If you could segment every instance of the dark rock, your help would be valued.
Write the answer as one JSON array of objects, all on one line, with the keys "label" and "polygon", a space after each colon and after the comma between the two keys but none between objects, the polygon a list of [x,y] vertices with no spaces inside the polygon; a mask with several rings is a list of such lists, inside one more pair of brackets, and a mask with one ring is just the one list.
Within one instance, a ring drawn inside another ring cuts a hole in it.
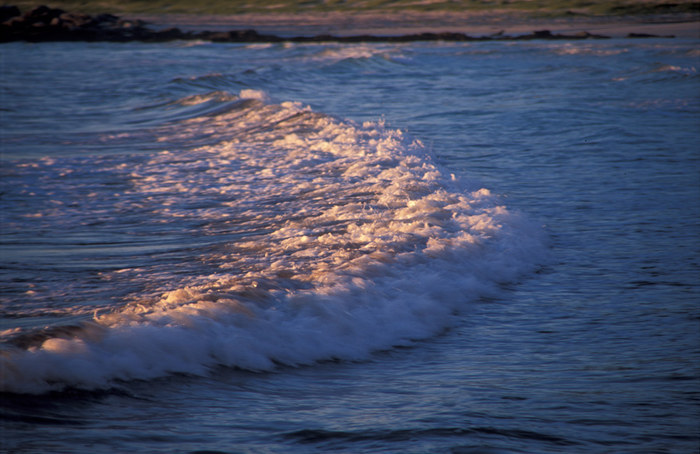
[{"label": "dark rock", "polygon": [[120,19],[116,22],[118,26],[124,28],[134,28],[145,27],[146,23],[145,21],[138,19],[130,20],[132,19]]},{"label": "dark rock", "polygon": [[76,13],[68,13],[59,9],[40,6],[20,16],[13,17],[0,24],[0,42],[4,42],[21,40],[33,42],[52,41],[134,41],[165,40],[182,39],[185,35],[178,30],[153,31],[145,28],[143,21],[125,21],[111,14],[101,14],[94,17],[86,14]]},{"label": "dark rock", "polygon": [[325,35],[332,40],[335,38],[340,42],[348,43],[371,42],[375,42],[378,38],[377,36],[367,35],[360,35],[348,36],[336,38],[329,35]]},{"label": "dark rock", "polygon": [[311,37],[308,38],[309,41],[318,42],[330,42],[337,41],[338,38],[334,36],[327,34],[320,34],[322,35],[318,35]]},{"label": "dark rock", "polygon": [[547,30],[539,30],[527,35],[523,35],[507,38],[513,40],[532,40],[536,39],[545,40],[571,40],[594,39],[609,39],[608,36],[592,34],[588,32],[580,32],[572,35],[554,34]]},{"label": "dark rock", "polygon": [[15,6],[4,5],[0,7],[0,23],[6,22],[8,20],[16,17],[21,16],[21,12],[19,8]]},{"label": "dark rock", "polygon": [[11,18],[3,22],[2,25],[8,27],[20,27],[24,25],[25,19],[23,16],[17,16],[12,18]]},{"label": "dark rock", "polygon": [[96,22],[92,17],[86,14],[76,13],[64,13],[58,17],[61,26],[65,28],[72,29],[83,27],[87,27],[92,25]]},{"label": "dark rock", "polygon": [[444,32],[445,33],[440,33],[437,38],[438,40],[453,41],[463,41],[471,40],[475,39],[462,33],[458,33]]},{"label": "dark rock", "polygon": [[626,38],[673,38],[676,36],[672,35],[658,35],[642,33],[629,33]]},{"label": "dark rock", "polygon": [[570,36],[573,39],[610,39],[610,37],[605,35],[592,34],[586,31],[583,31]]},{"label": "dark rock", "polygon": [[96,16],[95,19],[98,23],[109,23],[113,24],[118,22],[119,21],[119,17],[113,15],[108,13],[104,13]]},{"label": "dark rock", "polygon": [[251,29],[245,30],[237,30],[228,32],[232,39],[236,40],[249,41],[256,41],[260,39],[260,35],[256,31]]},{"label": "dark rock", "polygon": [[[256,30],[234,30],[223,32],[217,32],[205,31],[193,34],[188,34],[189,39],[195,39],[208,40],[214,42],[243,42],[247,43],[264,42],[278,42],[285,41],[285,39],[272,35],[262,35],[255,31]],[[295,38],[287,39],[289,41],[295,40]]]},{"label": "dark rock", "polygon": [[145,40],[150,41],[169,41],[185,39],[188,35],[184,33],[178,28],[169,28],[164,30],[152,32],[149,32],[145,39]]},{"label": "dark rock", "polygon": [[20,16],[18,17],[14,17],[0,24],[0,43],[22,39],[21,35],[24,27],[24,18]]},{"label": "dark rock", "polygon": [[231,42],[231,35],[227,32],[216,32],[204,31],[196,34],[197,38],[202,40],[216,42]]},{"label": "dark rock", "polygon": [[542,30],[540,31],[534,31],[532,35],[534,38],[539,39],[549,39],[553,38],[551,31],[547,30]]},{"label": "dark rock", "polygon": [[44,5],[41,5],[28,12],[24,16],[26,21],[30,23],[42,23],[49,24],[51,20],[59,16],[66,11],[56,8],[50,8]]}]

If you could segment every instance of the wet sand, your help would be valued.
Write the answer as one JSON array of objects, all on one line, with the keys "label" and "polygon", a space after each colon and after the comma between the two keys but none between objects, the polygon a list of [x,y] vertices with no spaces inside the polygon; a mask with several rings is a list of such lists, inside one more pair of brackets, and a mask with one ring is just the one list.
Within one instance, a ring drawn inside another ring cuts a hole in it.
[{"label": "wet sand", "polygon": [[561,18],[533,18],[525,15],[506,12],[488,12],[424,13],[411,12],[399,13],[321,13],[287,14],[272,13],[266,14],[248,14],[224,16],[206,15],[164,15],[138,16],[155,28],[177,27],[184,31],[220,31],[240,29],[253,29],[261,33],[278,35],[284,37],[330,34],[339,36],[368,35],[390,36],[429,32],[456,32],[474,36],[489,36],[500,33],[507,35],[520,35],[539,30],[547,30],[559,34],[574,34],[584,32],[609,36],[613,38],[624,37],[632,33],[700,39],[700,14],[682,14],[647,16],[602,17],[572,16]]}]

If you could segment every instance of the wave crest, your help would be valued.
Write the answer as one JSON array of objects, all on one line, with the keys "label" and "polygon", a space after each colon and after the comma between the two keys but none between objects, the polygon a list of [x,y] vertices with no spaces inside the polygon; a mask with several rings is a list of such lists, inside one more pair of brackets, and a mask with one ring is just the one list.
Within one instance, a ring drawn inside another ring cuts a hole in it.
[{"label": "wave crest", "polygon": [[191,150],[167,150],[133,166],[129,174],[131,198],[150,208],[150,217],[199,227],[193,235],[229,238],[232,233],[246,232],[234,240],[220,242],[195,259],[207,264],[201,273],[182,276],[148,294],[138,295],[120,309],[99,316],[71,336],[51,337],[36,346],[8,351],[2,356],[2,391],[39,392],[68,387],[95,388],[111,387],[119,380],[155,378],[173,373],[206,374],[210,368],[221,365],[267,371],[279,365],[303,365],[326,359],[364,359],[375,350],[406,344],[435,334],[454,322],[454,314],[469,302],[494,291],[497,285],[531,270],[543,256],[542,231],[517,214],[509,211],[485,188],[470,191],[436,165],[421,144],[379,123],[354,124],[311,111],[297,103],[268,104],[262,92],[240,93],[248,101],[222,113],[183,120],[164,133],[195,142],[203,135],[216,143]]}]

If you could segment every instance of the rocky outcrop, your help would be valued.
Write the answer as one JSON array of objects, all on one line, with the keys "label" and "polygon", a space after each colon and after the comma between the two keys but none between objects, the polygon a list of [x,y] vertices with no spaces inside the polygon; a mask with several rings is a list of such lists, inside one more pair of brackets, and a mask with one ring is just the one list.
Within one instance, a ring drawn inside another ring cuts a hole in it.
[{"label": "rocky outcrop", "polygon": [[4,20],[0,24],[0,42],[19,41],[39,42],[48,41],[161,41],[177,39],[187,39],[186,35],[177,30],[152,30],[146,27],[145,21],[122,19],[111,14],[101,14],[93,16],[81,13],[67,12],[60,9],[41,6],[22,14],[18,8],[10,6],[4,6],[0,12],[0,18]]},{"label": "rocky outcrop", "polygon": [[18,7],[14,6],[5,5],[0,7],[0,23],[2,23],[21,14],[21,12]]},{"label": "rocky outcrop", "polygon": [[[1,6],[0,11],[0,42],[23,41],[33,42],[56,41],[102,41],[125,42],[132,41],[155,42],[182,40],[204,40],[216,42],[267,43],[274,42],[401,42],[426,41],[483,41],[506,40],[565,40],[604,39],[609,37],[585,32],[570,35],[554,34],[547,30],[536,31],[525,35],[509,36],[502,33],[488,36],[475,37],[460,33],[447,32],[443,33],[426,33],[391,36],[368,35],[346,36],[321,35],[311,36],[284,37],[260,34],[254,30],[235,30],[223,32],[202,31],[198,32],[184,32],[176,27],[158,31],[148,27],[144,21],[120,18],[111,14],[90,15],[64,11],[60,9],[40,6],[23,14],[16,6]],[[629,37],[643,37],[631,33]]]}]

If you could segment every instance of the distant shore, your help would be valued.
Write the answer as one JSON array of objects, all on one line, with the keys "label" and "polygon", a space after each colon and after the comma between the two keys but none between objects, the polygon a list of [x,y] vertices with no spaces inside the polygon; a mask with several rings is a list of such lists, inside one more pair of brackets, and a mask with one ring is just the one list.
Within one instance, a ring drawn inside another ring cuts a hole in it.
[{"label": "distant shore", "polygon": [[629,16],[610,16],[602,17],[578,16],[555,18],[535,18],[529,15],[503,11],[483,12],[412,12],[401,13],[379,12],[347,13],[343,12],[325,13],[279,13],[224,15],[180,15],[176,14],[144,15],[138,17],[159,28],[177,27],[183,30],[211,30],[220,31],[232,29],[250,28],[259,32],[285,36],[330,34],[340,36],[372,35],[389,36],[424,33],[461,33],[473,36],[490,36],[501,32],[507,35],[522,35],[538,30],[548,30],[555,34],[572,35],[585,32],[609,36],[613,38],[624,37],[630,34],[645,34],[700,39],[700,14],[680,14]]},{"label": "distant shore", "polygon": [[135,17],[120,17],[107,13],[92,15],[43,6],[25,12],[11,6],[2,6],[0,10],[0,42],[21,41],[39,42],[52,41],[139,41],[152,42],[182,40],[206,40],[224,42],[379,42],[383,41],[398,42],[440,40],[461,41],[551,39],[562,40],[597,39],[630,37],[637,38],[651,37],[700,39],[700,14],[684,13],[635,16],[609,16],[597,17],[574,15],[570,17],[540,18],[524,14],[500,11],[476,12],[362,12],[254,13],[231,15],[204,15],[176,14],[142,15]]}]

